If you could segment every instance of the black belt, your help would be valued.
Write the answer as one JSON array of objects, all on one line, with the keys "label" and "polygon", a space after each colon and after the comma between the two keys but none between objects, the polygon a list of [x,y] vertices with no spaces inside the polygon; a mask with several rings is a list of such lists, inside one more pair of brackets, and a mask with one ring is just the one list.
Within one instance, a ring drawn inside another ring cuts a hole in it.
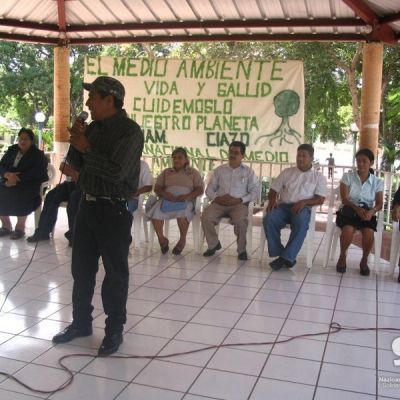
[{"label": "black belt", "polygon": [[122,202],[127,202],[127,200],[123,198],[114,197],[102,196],[96,196],[86,193],[83,196],[84,200],[87,201],[91,202],[102,201],[107,201],[111,203]]}]

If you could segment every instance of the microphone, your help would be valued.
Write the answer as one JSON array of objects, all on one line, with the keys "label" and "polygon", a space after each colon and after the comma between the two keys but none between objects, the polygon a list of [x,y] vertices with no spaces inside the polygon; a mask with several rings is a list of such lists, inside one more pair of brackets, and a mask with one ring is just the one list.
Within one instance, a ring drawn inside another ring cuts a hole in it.
[{"label": "microphone", "polygon": [[[87,119],[89,116],[88,112],[84,111],[82,111],[77,117],[75,121],[75,122],[78,121],[81,123],[84,123]],[[69,147],[66,155],[65,158],[67,160],[72,148],[71,144]],[[64,172],[64,166],[61,171],[61,174],[65,173]],[[64,165],[65,167],[65,164]]]},{"label": "microphone", "polygon": [[76,120],[82,122],[82,123],[86,121],[89,115],[86,111],[82,111],[77,117]]}]

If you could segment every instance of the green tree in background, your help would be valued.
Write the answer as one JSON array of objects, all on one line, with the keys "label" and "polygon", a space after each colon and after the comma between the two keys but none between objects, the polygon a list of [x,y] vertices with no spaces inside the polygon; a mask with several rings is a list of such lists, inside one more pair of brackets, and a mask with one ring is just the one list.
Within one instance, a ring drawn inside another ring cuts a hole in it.
[{"label": "green tree in background", "polygon": [[[358,43],[280,42],[209,42],[203,43],[157,44],[138,44],[102,46],[79,46],[71,48],[71,116],[76,116],[82,110],[83,100],[82,82],[83,84],[84,57],[88,55],[101,55],[155,58],[159,57],[213,59],[287,59],[302,60],[304,64],[305,86],[305,131],[306,141],[312,141],[312,123],[316,124],[315,134],[323,141],[331,140],[337,143],[345,141],[351,133],[350,128],[352,122],[359,124],[359,111],[362,64],[362,45]],[[23,125],[35,126],[34,115],[39,110],[46,114],[45,128],[52,128],[46,124],[53,113],[53,47],[40,45],[0,41],[0,93],[2,100],[0,104],[0,114]],[[400,46],[385,46],[382,94],[381,136],[385,143],[397,143],[400,139]]]}]

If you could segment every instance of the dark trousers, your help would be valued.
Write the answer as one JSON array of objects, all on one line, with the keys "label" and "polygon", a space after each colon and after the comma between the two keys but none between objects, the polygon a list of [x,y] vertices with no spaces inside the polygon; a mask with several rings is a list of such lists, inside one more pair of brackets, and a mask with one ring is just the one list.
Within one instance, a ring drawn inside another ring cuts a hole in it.
[{"label": "dark trousers", "polygon": [[63,202],[68,202],[67,213],[68,215],[69,229],[72,233],[75,218],[79,204],[81,193],[77,188],[75,183],[65,181],[49,191],[45,198],[43,209],[41,213],[38,226],[38,230],[41,235],[49,235],[53,230],[57,219],[59,206]]},{"label": "dark trousers", "polygon": [[75,221],[74,242],[72,253],[72,273],[74,281],[72,298],[73,306],[73,321],[77,326],[86,327],[91,325],[93,307],[91,303],[96,282],[95,280],[99,265],[99,257],[102,257],[105,273],[101,293],[104,311],[107,316],[106,323],[106,334],[122,332],[126,319],[126,306],[128,291],[129,279],[128,258],[132,217],[124,202],[112,202],[107,200],[87,201],[83,198]]},{"label": "dark trousers", "polygon": [[69,230],[66,234],[70,241],[72,240],[73,236],[74,229],[76,216],[78,211],[82,195],[82,192],[78,189],[76,187],[76,190],[72,191],[69,198],[67,206],[67,211]]}]

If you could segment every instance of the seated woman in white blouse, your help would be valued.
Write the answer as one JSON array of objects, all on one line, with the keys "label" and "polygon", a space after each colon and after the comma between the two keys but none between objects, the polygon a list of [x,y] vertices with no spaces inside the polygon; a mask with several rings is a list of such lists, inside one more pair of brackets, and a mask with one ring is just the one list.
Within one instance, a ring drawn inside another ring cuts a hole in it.
[{"label": "seated woman in white blouse", "polygon": [[360,149],[356,154],[356,158],[357,170],[346,173],[343,176],[340,183],[340,191],[342,206],[337,213],[336,225],[341,228],[340,245],[340,254],[336,268],[337,272],[342,273],[346,272],[346,260],[347,250],[352,242],[353,236],[356,230],[360,230],[362,234],[362,246],[363,254],[360,263],[360,274],[364,276],[368,276],[370,272],[368,265],[368,256],[372,248],[374,241],[374,231],[376,231],[377,223],[375,214],[382,208],[383,202],[383,181],[375,176],[372,172],[371,168],[374,162],[374,155],[370,149]]}]

